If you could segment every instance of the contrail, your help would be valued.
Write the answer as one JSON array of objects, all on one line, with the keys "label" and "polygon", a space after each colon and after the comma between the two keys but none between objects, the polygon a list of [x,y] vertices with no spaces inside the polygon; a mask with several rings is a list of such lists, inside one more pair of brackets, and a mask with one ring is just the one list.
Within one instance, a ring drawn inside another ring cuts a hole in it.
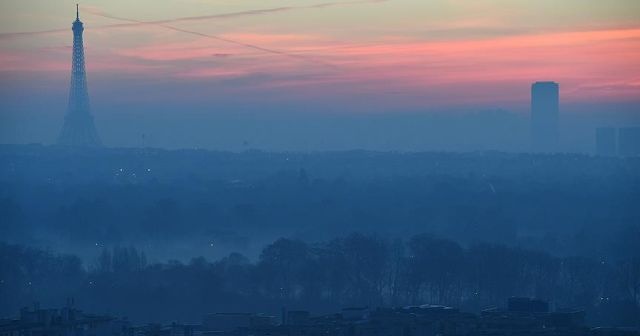
[{"label": "contrail", "polygon": [[305,9],[317,9],[349,5],[372,3],[378,3],[387,1],[389,0],[356,0],[352,1],[334,2],[329,2],[312,5],[300,6],[291,6],[263,9],[249,10],[237,12],[201,16],[185,17],[152,21],[145,21],[143,23],[162,24],[191,21],[196,21],[216,19],[223,19],[247,16],[251,16],[262,15],[281,12]]},{"label": "contrail", "polygon": [[38,31],[20,32],[0,33],[0,39],[7,39],[20,37],[43,35],[57,33],[67,32],[71,29],[66,28],[64,29],[57,29]]},{"label": "contrail", "polygon": [[[131,23],[123,24],[116,24],[94,27],[94,29],[105,29],[129,27],[150,24],[154,24],[158,25],[170,23],[219,19],[225,19],[246,16],[252,16],[269,14],[297,10],[326,8],[340,6],[360,4],[385,2],[389,0],[352,0],[354,1],[333,2],[329,2],[312,5],[302,6],[292,6],[250,10],[228,13],[199,16],[185,17],[151,21],[139,21],[127,20]],[[0,33],[0,39],[16,38],[26,36],[43,35],[55,33],[67,32],[69,29],[65,28],[63,29],[57,29],[38,31]],[[97,15],[94,11],[85,9],[84,10]],[[119,18],[102,15],[114,19],[121,19]]]},{"label": "contrail", "polygon": [[[246,43],[239,41],[218,36],[180,28],[168,25],[159,21],[143,21],[115,16],[105,13],[94,11],[89,11],[91,14],[108,18],[129,22],[136,24],[149,25],[153,25],[180,32],[216,40],[241,46],[268,53],[285,56],[308,62],[310,62],[336,69],[334,65],[311,58],[282,51]],[[176,22],[174,21],[165,21],[164,22]]]}]

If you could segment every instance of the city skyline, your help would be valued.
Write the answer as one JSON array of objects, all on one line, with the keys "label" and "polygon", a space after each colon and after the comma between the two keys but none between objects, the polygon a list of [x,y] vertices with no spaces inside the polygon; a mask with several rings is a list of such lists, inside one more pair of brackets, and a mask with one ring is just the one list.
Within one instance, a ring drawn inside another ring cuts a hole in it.
[{"label": "city skyline", "polygon": [[[279,2],[267,5],[253,1],[243,1],[235,4],[224,1],[201,1],[182,6],[177,2],[168,1],[161,5],[148,6],[142,3],[127,7],[121,2],[103,3],[91,0],[80,4],[88,25],[88,53],[93,55],[91,72],[109,72],[121,75],[133,73],[149,81],[157,77],[178,82],[209,81],[248,78],[261,73],[272,77],[249,89],[275,90],[300,86],[294,93],[307,93],[306,86],[322,90],[328,95],[337,95],[326,86],[360,84],[365,93],[393,94],[398,90],[410,96],[433,86],[490,83],[492,89],[464,99],[465,103],[503,102],[526,97],[526,93],[506,98],[498,89],[517,82],[527,85],[534,81],[553,80],[564,83],[566,99],[581,101],[595,98],[636,100],[640,70],[633,61],[640,53],[640,21],[629,13],[638,5],[627,0],[575,7],[573,12],[568,11],[569,4],[558,6],[552,13],[547,2],[534,5],[519,1],[506,4],[488,1],[472,5],[456,1],[398,1]],[[50,4],[28,1],[23,4],[6,4],[0,29],[4,72],[26,72],[57,73],[67,70],[66,54],[58,52],[67,48],[68,16],[74,2]],[[459,99],[444,101],[433,100],[436,105],[457,103]],[[224,40],[216,40],[204,35],[214,35]],[[332,24],[326,26],[321,23],[330,19]]]},{"label": "city skyline", "polygon": [[[170,147],[161,140],[153,141],[155,135],[195,119],[215,129],[225,139],[213,139],[203,131],[173,136],[181,139],[178,147],[202,146],[209,148],[239,149],[239,143],[261,144],[264,149],[338,149],[343,148],[398,149],[469,149],[495,148],[496,141],[469,147],[464,141],[454,146],[420,146],[404,140],[392,145],[361,141],[342,146],[324,144],[323,138],[304,139],[294,133],[282,140],[253,136],[257,132],[235,128],[226,135],[219,125],[257,123],[252,128],[260,128],[264,120],[277,124],[277,119],[299,120],[291,126],[302,134],[311,134],[304,125],[336,123],[317,118],[361,118],[369,115],[403,119],[408,115],[443,115],[504,109],[526,118],[529,114],[529,86],[536,81],[554,81],[562,84],[562,111],[580,115],[598,112],[604,120],[568,122],[583,128],[569,138],[569,150],[585,151],[596,126],[629,126],[638,122],[640,68],[633,60],[640,57],[640,22],[633,13],[638,4],[629,0],[585,5],[574,1],[559,6],[545,1],[534,4],[522,1],[504,2],[487,0],[472,5],[458,1],[382,0],[279,2],[267,4],[249,0],[238,2],[219,1],[165,2],[161,4],[89,1],[80,4],[86,27],[87,70],[92,77],[91,99],[100,132],[108,143],[118,146],[140,146],[142,134],[148,134],[148,145]],[[65,105],[60,103],[68,88],[69,18],[75,2],[51,3],[34,1],[4,4],[0,36],[2,119],[5,125],[1,143],[52,142],[47,126],[59,119]],[[299,148],[280,144],[313,143]],[[29,95],[30,88],[38,88],[38,96]],[[130,130],[121,129],[115,124],[127,124]],[[352,125],[342,132],[356,132]],[[338,123],[349,126],[349,119]]]}]

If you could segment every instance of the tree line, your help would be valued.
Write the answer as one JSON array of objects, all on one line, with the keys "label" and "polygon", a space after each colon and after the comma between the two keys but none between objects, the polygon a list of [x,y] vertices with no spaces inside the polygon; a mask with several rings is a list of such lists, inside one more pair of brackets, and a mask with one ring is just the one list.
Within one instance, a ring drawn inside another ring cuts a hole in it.
[{"label": "tree line", "polygon": [[597,323],[632,323],[640,312],[640,251],[614,261],[585,257],[557,257],[546,253],[492,244],[478,244],[467,246],[428,234],[417,235],[407,239],[394,239],[372,234],[353,233],[330,241],[310,243],[294,239],[282,238],[266,246],[256,261],[235,252],[214,262],[198,256],[188,262],[172,261],[150,264],[142,251],[133,247],[105,248],[91,263],[83,264],[78,257],[16,245],[0,244],[0,313],[4,316],[14,315],[20,307],[38,301],[57,307],[71,297],[88,311],[119,313],[140,321],[162,321],[167,320],[198,321],[202,314],[219,311],[260,311],[277,313],[281,307],[310,310],[317,313],[335,311],[344,306],[401,306],[427,303],[448,305],[476,311],[491,306],[501,306],[509,296],[528,296],[550,301],[555,308],[586,309],[589,318]]}]

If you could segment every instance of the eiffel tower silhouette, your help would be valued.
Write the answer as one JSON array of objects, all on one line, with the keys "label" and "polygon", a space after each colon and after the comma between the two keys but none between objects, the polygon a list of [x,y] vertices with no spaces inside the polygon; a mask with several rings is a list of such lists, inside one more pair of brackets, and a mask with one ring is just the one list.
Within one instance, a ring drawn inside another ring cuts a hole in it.
[{"label": "eiffel tower silhouette", "polygon": [[72,71],[69,95],[68,108],[65,118],[63,127],[59,136],[57,144],[65,146],[84,147],[101,147],[101,142],[97,133],[91,113],[88,92],[85,66],[83,42],[83,34],[84,28],[82,23],[79,18],[79,12],[78,5],[76,5],[77,15],[72,27],[73,35]]}]

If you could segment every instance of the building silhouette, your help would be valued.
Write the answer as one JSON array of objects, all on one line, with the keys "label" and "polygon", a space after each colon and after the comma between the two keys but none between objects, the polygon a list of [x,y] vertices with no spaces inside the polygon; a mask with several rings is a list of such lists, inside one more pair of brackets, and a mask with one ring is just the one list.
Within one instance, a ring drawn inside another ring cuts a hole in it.
[{"label": "building silhouette", "polygon": [[623,127],[618,130],[618,154],[622,156],[640,156],[640,127]]},{"label": "building silhouette", "polygon": [[69,95],[68,108],[65,118],[63,127],[58,139],[58,144],[63,146],[86,147],[100,147],[101,143],[96,130],[90,108],[85,67],[83,40],[83,24],[79,19],[79,11],[77,6],[76,20],[72,24],[73,38],[72,69]]},{"label": "building silhouette", "polygon": [[559,108],[559,85],[554,82],[535,82],[531,88],[531,142],[533,151],[546,152],[552,152],[558,150],[558,130]]},{"label": "building silhouette", "polygon": [[596,129],[596,154],[602,156],[615,156],[617,153],[617,147],[616,128],[610,127],[601,127]]},{"label": "building silhouette", "polygon": [[8,319],[4,318],[0,319],[0,336],[134,336],[129,331],[131,328],[129,321],[106,315],[87,314],[80,310],[73,307],[73,300],[71,299],[64,308],[56,309],[41,309],[39,303],[35,302],[33,308],[25,307],[21,309],[17,319]]}]

